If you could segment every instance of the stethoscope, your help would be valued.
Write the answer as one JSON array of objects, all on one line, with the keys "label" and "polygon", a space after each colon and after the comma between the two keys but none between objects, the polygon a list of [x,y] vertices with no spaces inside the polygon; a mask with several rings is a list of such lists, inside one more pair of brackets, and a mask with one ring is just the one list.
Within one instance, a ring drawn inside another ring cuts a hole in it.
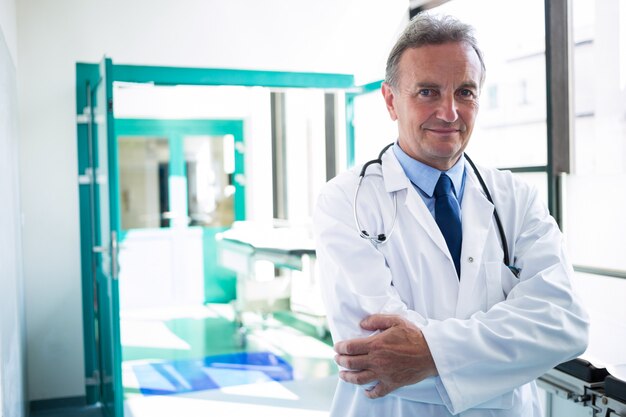
[{"label": "stethoscope", "polygon": [[[364,164],[359,174],[359,178],[354,196],[353,207],[355,224],[360,236],[375,245],[381,245],[387,243],[394,231],[397,217],[397,193],[393,192],[393,204],[394,214],[389,233],[383,233],[372,235],[365,230],[360,224],[357,213],[357,202],[360,189],[368,167],[373,164],[380,164],[382,167],[382,155],[395,143],[391,143],[383,148],[380,152],[377,159],[370,160]],[[521,270],[510,263],[507,239],[499,216],[494,202],[487,186],[484,180],[476,166],[466,153],[465,158],[469,163],[473,170],[478,180],[487,199],[494,207],[494,216],[500,237],[504,256],[503,262],[512,272],[518,279]]]}]

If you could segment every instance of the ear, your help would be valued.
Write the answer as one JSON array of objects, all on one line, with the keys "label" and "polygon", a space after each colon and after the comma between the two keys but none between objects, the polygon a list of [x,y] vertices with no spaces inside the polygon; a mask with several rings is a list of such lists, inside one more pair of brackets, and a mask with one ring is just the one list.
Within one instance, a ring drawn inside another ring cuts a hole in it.
[{"label": "ear", "polygon": [[384,98],[387,109],[392,120],[396,121],[398,117],[395,109],[394,100],[394,93],[391,86],[387,83],[383,81],[381,88],[382,93]]}]

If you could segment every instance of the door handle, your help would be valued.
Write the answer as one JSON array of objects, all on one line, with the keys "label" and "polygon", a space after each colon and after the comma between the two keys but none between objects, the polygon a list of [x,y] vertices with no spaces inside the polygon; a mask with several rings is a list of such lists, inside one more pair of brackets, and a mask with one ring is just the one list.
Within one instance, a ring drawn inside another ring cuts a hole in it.
[{"label": "door handle", "polygon": [[113,230],[111,233],[111,257],[112,269],[111,267],[112,275],[112,279],[118,280],[119,274],[119,245],[117,235],[117,231]]},{"label": "door handle", "polygon": [[119,250],[120,246],[118,240],[117,231],[111,231],[110,247],[102,246],[96,246],[92,247],[92,252],[102,254],[110,254],[110,258],[111,266],[110,270],[111,272],[111,278],[117,280],[119,277]]}]

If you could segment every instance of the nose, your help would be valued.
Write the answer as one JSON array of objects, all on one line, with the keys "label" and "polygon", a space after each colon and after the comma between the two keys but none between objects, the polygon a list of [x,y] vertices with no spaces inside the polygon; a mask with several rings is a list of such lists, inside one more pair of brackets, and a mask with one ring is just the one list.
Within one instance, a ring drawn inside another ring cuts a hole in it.
[{"label": "nose", "polygon": [[440,102],[436,114],[437,118],[448,123],[455,122],[458,118],[458,114],[457,103],[453,94],[446,94],[441,96]]}]

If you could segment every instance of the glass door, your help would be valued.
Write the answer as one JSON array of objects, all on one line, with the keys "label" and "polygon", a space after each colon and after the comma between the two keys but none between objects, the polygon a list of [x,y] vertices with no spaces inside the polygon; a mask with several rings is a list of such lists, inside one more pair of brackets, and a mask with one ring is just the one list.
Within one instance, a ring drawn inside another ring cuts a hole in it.
[{"label": "glass door", "polygon": [[123,399],[121,395],[121,359],[119,321],[118,262],[118,245],[119,219],[115,210],[111,210],[117,197],[115,178],[110,176],[117,164],[113,128],[111,69],[112,64],[110,59],[104,58],[99,67],[99,81],[91,91],[93,134],[93,164],[95,168],[92,178],[93,194],[94,200],[91,206],[94,223],[94,237],[95,245],[91,248],[95,255],[95,277],[96,285],[94,302],[97,307],[95,311],[96,339],[99,366],[98,379],[100,401],[106,416],[119,417],[123,416]]},{"label": "glass door", "polygon": [[[117,210],[121,224],[120,247],[120,309],[123,316],[144,311],[214,303],[228,303],[235,298],[235,274],[219,265],[217,260],[216,235],[232,226],[233,221],[245,219],[245,196],[243,126],[243,120],[207,120],[129,119],[119,118],[115,120],[118,164],[115,175],[119,182]],[[130,329],[122,325],[122,335],[129,335]],[[124,347],[124,359],[132,349]]]},{"label": "glass door", "polygon": [[217,235],[231,227],[235,220],[244,220],[245,214],[243,210],[244,190],[245,184],[242,160],[237,161],[237,156],[241,154],[242,143],[240,133],[242,129],[234,124],[232,133],[218,136],[198,135],[183,136],[182,141],[186,188],[186,207],[189,226],[202,231],[204,279],[204,302],[226,302],[235,299],[236,275],[231,271],[222,267],[218,261],[217,242]]}]

